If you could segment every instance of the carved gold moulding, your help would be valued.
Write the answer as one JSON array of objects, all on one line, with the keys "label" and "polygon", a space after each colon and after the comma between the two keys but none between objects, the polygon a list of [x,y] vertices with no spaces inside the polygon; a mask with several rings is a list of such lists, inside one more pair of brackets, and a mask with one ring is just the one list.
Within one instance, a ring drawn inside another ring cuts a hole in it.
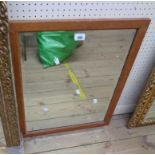
[{"label": "carved gold moulding", "polygon": [[150,119],[146,119],[146,116],[153,105],[153,104],[155,101],[155,67],[154,67],[150,75],[146,85],[142,94],[133,114],[129,121],[128,126],[129,128],[141,126],[150,125],[155,124],[155,114],[154,112],[154,117]]}]

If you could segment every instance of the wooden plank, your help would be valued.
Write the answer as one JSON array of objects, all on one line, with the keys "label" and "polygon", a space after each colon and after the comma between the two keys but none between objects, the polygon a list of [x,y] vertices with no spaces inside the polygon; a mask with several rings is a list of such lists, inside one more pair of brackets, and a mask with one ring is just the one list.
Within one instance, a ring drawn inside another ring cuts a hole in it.
[{"label": "wooden plank", "polygon": [[[83,130],[58,134],[45,136],[44,137],[30,138],[25,139],[24,146],[26,154],[27,153],[47,152],[49,151],[63,149],[68,149],[72,147],[78,147],[84,145],[90,145],[96,143],[102,143],[110,141],[119,141],[132,138],[141,137],[149,135],[155,135],[155,126],[140,127],[140,128],[129,129],[126,127],[128,118],[124,119],[123,117],[122,119],[118,118],[119,119],[113,119],[110,125],[108,126],[98,128]],[[133,146],[134,145],[139,146],[141,141],[137,140],[133,140],[135,141],[131,141],[128,145],[124,145],[127,147],[129,144]],[[152,142],[153,140],[150,139],[149,141]],[[124,141],[125,144],[128,144],[125,141]],[[118,152],[122,150],[117,150]],[[123,145],[122,141],[121,145]],[[139,142],[138,143],[138,144],[135,143]]]},{"label": "wooden plank", "polygon": [[[108,76],[113,78],[117,80],[120,72],[121,71],[121,67],[119,67],[119,69],[116,68],[117,64],[114,64],[110,66],[112,67],[108,67],[108,64],[103,67],[101,65],[100,68],[96,65],[91,65],[95,62],[91,62],[87,63],[84,63],[86,64],[85,66],[83,62],[83,64],[79,65],[78,64],[73,67],[72,68],[73,64],[74,63],[70,64],[70,65],[72,69],[78,79],[82,78],[93,77],[99,77],[97,76],[108,78]],[[47,71],[43,71],[43,69],[40,69],[40,72],[33,72],[35,73],[29,72],[25,72],[23,76],[24,83],[25,82],[32,82],[39,81],[37,82],[48,81],[66,80],[68,79],[68,74],[67,70],[63,65],[63,69],[54,71],[46,69],[45,70]],[[108,71],[110,70],[114,70],[112,72]],[[100,64],[98,61],[97,64]],[[102,61],[101,64],[103,65]],[[90,63],[90,67],[89,65]]]},{"label": "wooden plank", "polygon": [[[89,144],[77,147],[69,148],[65,149],[61,149],[53,151],[44,152],[44,153],[59,154],[85,154],[85,153],[89,154],[93,154],[118,153],[127,153],[125,152],[136,153],[133,151],[137,150],[135,151],[142,154],[147,153],[153,153],[155,152],[155,148],[154,147],[150,147],[150,144],[146,143],[148,142],[144,140],[146,139],[152,136],[145,136],[147,137],[138,137],[134,138],[115,141],[109,141],[92,144],[89,145]],[[153,142],[152,141],[152,145],[155,146],[155,141]],[[153,134],[154,140],[155,140],[155,134],[154,136]]]},{"label": "wooden plank", "polygon": [[[74,91],[76,88],[75,84],[73,84],[73,83],[69,77],[65,80],[50,81],[46,81],[38,82],[38,81],[31,83],[26,83],[24,86],[24,92],[26,93],[30,93],[44,91],[50,91],[61,90],[65,90],[72,89]],[[83,88],[98,87],[105,86],[106,88],[111,87],[109,88],[113,87],[112,88],[116,85],[116,81],[112,78],[104,79],[104,77],[93,77],[95,78],[87,77],[89,78],[80,79],[78,80],[82,87]]]},{"label": "wooden plank", "polygon": [[[26,120],[29,121],[42,120],[47,119],[60,118],[68,116],[73,117],[71,116],[76,116],[82,114],[80,115],[87,114],[104,112],[102,113],[105,114],[107,110],[108,103],[102,104],[99,103],[97,104],[88,103],[84,101],[82,102],[83,101],[76,103],[72,103],[60,104],[42,105],[38,106],[28,107],[25,109],[26,113]],[[48,108],[48,111],[46,112],[45,113],[44,108]]]},{"label": "wooden plank", "polygon": [[[65,94],[67,95],[61,94],[62,95],[58,94],[54,96],[42,96],[38,97],[40,96],[37,97],[37,96],[32,99],[28,97],[25,98],[25,107],[38,106],[43,105],[41,106],[48,105],[46,106],[53,104],[62,104],[62,106],[64,102],[64,104],[72,102],[73,103],[81,102],[81,98],[80,100],[79,96],[73,96],[73,94]],[[103,97],[103,94],[102,96],[98,96],[97,99],[100,101],[108,102],[111,99],[107,97]],[[93,101],[92,100],[97,97],[93,96],[87,96],[87,99],[84,101],[88,101],[89,103],[93,103]],[[83,98],[82,100],[84,100]]]},{"label": "wooden plank", "polygon": [[[75,90],[71,89],[69,90],[60,90],[39,92],[39,91],[35,93],[36,92],[32,93],[31,92],[26,94],[26,97],[29,98],[35,98],[33,99],[41,98],[42,95],[43,97],[43,99],[47,97],[47,98],[49,97],[53,97],[53,99],[59,97],[62,98],[60,97],[65,97],[60,100],[63,101],[67,100],[64,98],[67,97],[71,96],[71,98],[75,98],[79,99],[79,95],[78,97],[75,93]],[[92,98],[111,98],[109,97],[110,95],[108,94],[111,94],[111,89],[105,89],[110,87],[106,87],[100,86],[102,87],[91,87],[85,88],[86,96],[89,98],[87,99]],[[97,92],[96,90],[97,88]],[[55,97],[56,95],[57,97]],[[54,103],[54,100],[53,101]]]},{"label": "wooden plank", "polygon": [[48,119],[39,120],[39,117],[38,120],[32,121],[31,120],[26,122],[27,130],[27,131],[31,131],[35,130],[44,129],[46,126],[46,129],[53,128],[68,126],[72,125],[88,123],[92,122],[101,121],[105,118],[104,117],[105,113],[103,112],[100,112],[96,113],[92,113],[86,114],[72,115],[71,117],[71,114],[67,116],[63,117],[54,117],[53,119],[49,117]]}]

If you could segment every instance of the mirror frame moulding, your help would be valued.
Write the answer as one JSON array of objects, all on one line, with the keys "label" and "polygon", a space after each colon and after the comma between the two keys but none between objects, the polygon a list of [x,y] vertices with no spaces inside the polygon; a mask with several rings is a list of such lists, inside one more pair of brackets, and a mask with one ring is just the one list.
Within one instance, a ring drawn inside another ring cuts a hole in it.
[{"label": "mirror frame moulding", "polygon": [[20,146],[21,142],[21,138],[19,125],[18,114],[16,98],[15,94],[14,83],[14,78],[12,70],[11,54],[9,46],[9,28],[7,10],[7,6],[5,2],[1,1],[0,2],[0,113],[3,129],[6,143],[7,147],[18,146]]},{"label": "mirror frame moulding", "polygon": [[[114,111],[120,96],[124,87],[129,74],[144,37],[150,22],[150,18],[137,18],[131,19],[125,18],[123,19],[120,18],[116,19],[87,19],[65,20],[38,20],[34,21],[30,20],[20,21],[9,21],[10,33],[10,43],[11,47],[13,64],[15,81],[16,89],[16,96],[18,105],[19,119],[20,129],[24,137],[29,137],[55,133],[61,132],[70,131],[81,129],[97,127],[109,124]],[[119,29],[136,29],[136,33],[131,46],[128,52],[128,54],[122,70],[114,91],[113,96],[110,102],[107,112],[103,121],[83,124],[67,126],[68,127],[63,127],[48,129],[44,129],[33,131],[26,131],[24,103],[23,96],[22,80],[20,60],[19,38],[18,34],[21,32],[34,32],[41,31],[64,30],[108,30],[108,29],[112,30]]]},{"label": "mirror frame moulding", "polygon": [[128,126],[130,128],[142,126],[151,125],[155,124],[155,118],[153,119],[145,120],[145,115],[146,115],[148,111],[151,107],[152,104],[155,99],[155,67],[154,67],[150,75],[146,85],[142,94],[137,105],[133,114],[129,121]]}]

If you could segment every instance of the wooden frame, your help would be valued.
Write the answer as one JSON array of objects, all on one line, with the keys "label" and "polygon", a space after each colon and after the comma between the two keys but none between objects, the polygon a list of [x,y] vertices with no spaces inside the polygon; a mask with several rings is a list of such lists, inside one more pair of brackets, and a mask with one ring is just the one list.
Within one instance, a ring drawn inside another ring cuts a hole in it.
[{"label": "wooden frame", "polygon": [[[141,19],[96,19],[74,20],[56,20],[34,21],[11,21],[9,25],[10,25],[10,39],[12,54],[15,78],[16,88],[17,99],[19,111],[20,127],[22,132],[25,137],[30,136],[34,136],[54,133],[59,132],[75,130],[80,129],[97,127],[105,125],[108,125],[111,119],[113,113],[122,91],[126,81],[135,59],[141,44],[150,22],[150,19],[143,18]],[[104,30],[107,29],[135,29],[137,30],[133,41],[131,46],[123,68],[116,87],[108,109],[104,119],[103,121],[91,123],[76,125],[65,127],[52,129],[48,129],[28,132],[26,129],[24,109],[23,96],[22,80],[21,69],[19,51],[19,40],[18,33],[23,32],[34,32],[41,31],[64,30]]]},{"label": "wooden frame", "polygon": [[130,120],[129,121],[128,126],[129,128],[141,126],[150,125],[155,124],[155,118],[154,120],[150,120],[146,121],[144,119],[146,114],[151,106],[153,101],[155,98],[155,68],[154,68],[148,80],[144,90],[136,108]]},{"label": "wooden frame", "polygon": [[14,89],[14,85],[12,69],[10,52],[9,43],[8,32],[9,34],[9,27],[8,23],[7,8],[6,3],[1,1],[0,4],[0,114],[3,128],[6,142],[6,144],[8,147],[21,145],[20,144],[21,142],[20,137],[20,133],[17,109],[16,98]]}]

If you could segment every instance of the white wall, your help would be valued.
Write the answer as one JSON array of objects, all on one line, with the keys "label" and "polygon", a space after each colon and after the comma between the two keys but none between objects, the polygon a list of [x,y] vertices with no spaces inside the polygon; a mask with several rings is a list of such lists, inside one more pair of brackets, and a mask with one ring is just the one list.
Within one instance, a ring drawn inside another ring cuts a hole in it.
[{"label": "white wall", "polygon": [[151,23],[142,45],[133,67],[122,94],[119,101],[118,105],[115,111],[115,114],[125,113],[133,111],[141,91],[146,81],[148,75],[155,61],[155,2],[97,2],[61,2],[45,2],[47,1],[41,2],[8,2],[9,20],[18,20],[53,19],[65,19],[98,18],[140,18],[147,17],[152,19]]}]

